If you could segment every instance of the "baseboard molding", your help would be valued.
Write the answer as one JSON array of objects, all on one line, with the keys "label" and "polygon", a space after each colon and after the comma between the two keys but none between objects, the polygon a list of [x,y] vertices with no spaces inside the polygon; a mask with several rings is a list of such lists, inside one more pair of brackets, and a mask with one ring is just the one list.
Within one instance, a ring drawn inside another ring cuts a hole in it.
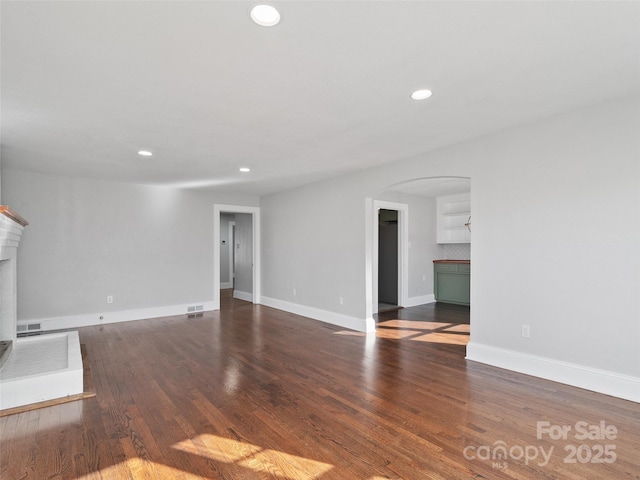
[{"label": "baseboard molding", "polygon": [[407,300],[405,305],[402,305],[406,308],[432,303],[436,302],[434,294],[425,295],[414,297],[409,297]]},{"label": "baseboard molding", "polygon": [[467,352],[466,359],[546,379],[612,396],[640,403],[640,378],[542,357],[475,343],[471,341],[467,346]]},{"label": "baseboard molding", "polygon": [[41,331],[48,331],[75,328],[86,326],[138,320],[179,315],[202,313],[206,311],[213,311],[214,301],[208,301],[204,302],[194,302],[187,304],[176,305],[110,312],[78,315],[61,317],[55,317],[25,320],[18,321],[18,326],[25,325],[40,324],[40,329],[28,329],[29,333]]},{"label": "baseboard molding", "polygon": [[305,317],[357,331],[368,332],[375,330],[375,324],[372,318],[368,319],[353,317],[329,311],[290,302],[263,296],[261,299],[261,304],[274,308]]},{"label": "baseboard molding", "polygon": [[237,290],[235,290],[234,288],[233,295],[234,298],[250,302],[253,302],[253,295],[254,294]]},{"label": "baseboard molding", "polygon": [[233,288],[233,287],[232,283],[228,282],[221,282],[220,285],[220,289],[229,289]]}]

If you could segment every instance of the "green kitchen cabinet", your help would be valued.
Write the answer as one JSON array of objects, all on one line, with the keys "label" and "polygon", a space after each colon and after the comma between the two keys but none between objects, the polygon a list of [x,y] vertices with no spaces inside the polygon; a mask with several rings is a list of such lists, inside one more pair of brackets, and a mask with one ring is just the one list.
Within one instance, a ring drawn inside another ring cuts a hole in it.
[{"label": "green kitchen cabinet", "polygon": [[435,298],[437,302],[450,303],[464,305],[470,305],[470,263],[434,261],[434,288]]}]

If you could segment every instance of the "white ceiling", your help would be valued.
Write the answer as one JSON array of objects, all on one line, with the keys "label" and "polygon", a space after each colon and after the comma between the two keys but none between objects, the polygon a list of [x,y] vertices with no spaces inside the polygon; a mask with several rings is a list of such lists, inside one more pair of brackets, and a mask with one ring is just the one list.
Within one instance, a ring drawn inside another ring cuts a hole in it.
[{"label": "white ceiling", "polygon": [[[415,155],[473,137],[640,90],[640,2],[382,1],[272,2],[283,15],[278,27],[259,27],[248,19],[253,1],[138,1],[42,2],[2,1],[1,112],[3,166],[124,182],[192,187],[215,187],[221,190],[260,195]],[[410,99],[411,91],[430,87],[434,97],[419,103]],[[153,150],[153,158],[138,157],[139,149]],[[238,166],[252,167],[250,174],[238,174]]]}]

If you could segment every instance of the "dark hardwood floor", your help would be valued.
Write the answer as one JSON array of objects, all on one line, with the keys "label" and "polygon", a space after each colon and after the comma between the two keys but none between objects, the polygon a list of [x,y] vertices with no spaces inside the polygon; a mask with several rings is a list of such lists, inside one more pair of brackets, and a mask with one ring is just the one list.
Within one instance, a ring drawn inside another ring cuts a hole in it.
[{"label": "dark hardwood floor", "polygon": [[[189,318],[183,316],[80,328],[96,390],[96,397],[0,418],[0,478],[7,479],[85,478],[90,479],[369,479],[640,479],[640,405],[599,394],[471,362],[463,359],[468,331],[468,307],[429,305],[379,315],[377,336],[366,336],[266,307],[226,298],[224,310]],[[604,427],[609,439],[575,439],[577,421]],[[566,425],[571,427],[566,440],[548,436]],[[548,422],[547,429],[537,439],[537,422]]]}]

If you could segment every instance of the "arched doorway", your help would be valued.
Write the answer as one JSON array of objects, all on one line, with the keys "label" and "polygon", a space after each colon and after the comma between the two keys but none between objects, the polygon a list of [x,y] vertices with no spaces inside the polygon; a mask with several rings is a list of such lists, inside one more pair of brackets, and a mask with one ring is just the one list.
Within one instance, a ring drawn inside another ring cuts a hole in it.
[{"label": "arched doorway", "polygon": [[[433,260],[449,256],[470,257],[470,239],[463,238],[459,241],[438,243],[437,232],[438,224],[437,199],[457,195],[471,195],[471,181],[470,177],[452,176],[437,176],[411,179],[393,184],[380,190],[373,198],[367,199],[367,218],[366,267],[367,275],[366,316],[369,330],[374,329],[372,316],[378,312],[379,272],[379,209],[384,208],[399,210],[398,223],[398,305],[406,307],[434,301],[433,280]],[[416,231],[420,231],[419,242],[412,242],[409,232],[414,236]]]}]

